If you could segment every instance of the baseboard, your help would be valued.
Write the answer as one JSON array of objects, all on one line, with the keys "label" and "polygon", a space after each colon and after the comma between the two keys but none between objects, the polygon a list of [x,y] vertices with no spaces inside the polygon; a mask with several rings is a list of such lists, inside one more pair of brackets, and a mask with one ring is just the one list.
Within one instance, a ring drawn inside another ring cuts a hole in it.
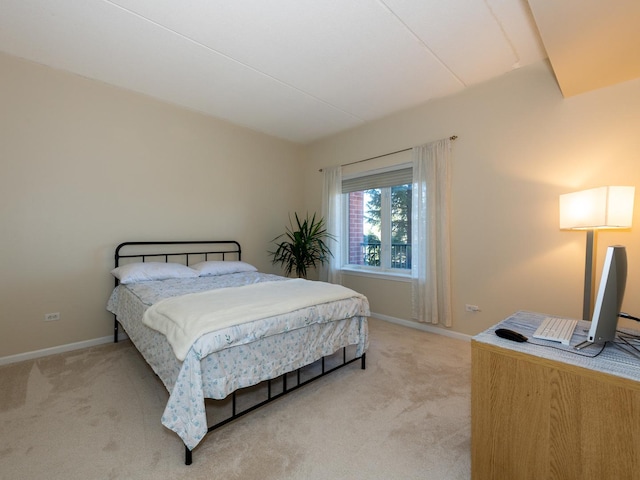
[{"label": "baseboard", "polygon": [[[0,357],[0,366],[38,358],[85,348],[109,343],[113,342],[113,335],[99,338],[43,349],[4,357]],[[127,335],[120,330],[119,337],[119,341],[128,339]]]},{"label": "baseboard", "polygon": [[[0,357],[0,365],[5,365],[52,355],[113,342],[113,336],[108,336],[90,340],[63,345],[4,357]],[[462,340],[470,341],[471,336],[428,324],[415,322],[372,312],[371,316],[381,320],[432,333],[446,336]],[[119,340],[124,340],[128,338],[122,330],[119,334]]]},{"label": "baseboard", "polygon": [[440,327],[425,323],[421,323],[389,316],[372,312],[371,313],[371,317],[392,323],[436,334],[450,337],[466,341],[471,341],[472,336],[453,331]]}]

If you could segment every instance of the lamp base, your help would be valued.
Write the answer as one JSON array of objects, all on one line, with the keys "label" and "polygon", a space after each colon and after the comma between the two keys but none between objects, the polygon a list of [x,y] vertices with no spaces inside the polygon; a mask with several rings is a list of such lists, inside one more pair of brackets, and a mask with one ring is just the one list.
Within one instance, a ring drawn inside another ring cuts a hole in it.
[{"label": "lamp base", "polygon": [[584,294],[583,301],[583,320],[591,320],[592,314],[592,309],[594,290],[594,256],[596,239],[595,236],[595,229],[587,230],[585,262]]}]

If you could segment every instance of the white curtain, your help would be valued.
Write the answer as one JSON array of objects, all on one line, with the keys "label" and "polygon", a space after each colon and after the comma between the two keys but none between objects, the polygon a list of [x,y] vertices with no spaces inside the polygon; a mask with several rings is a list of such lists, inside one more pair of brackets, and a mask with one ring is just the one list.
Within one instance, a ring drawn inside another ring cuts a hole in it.
[{"label": "white curtain", "polygon": [[451,326],[450,249],[450,161],[451,139],[445,139],[413,148],[412,226],[412,314],[414,319],[423,322]]},{"label": "white curtain", "polygon": [[320,280],[327,281],[331,283],[342,284],[342,278],[341,270],[342,262],[342,248],[341,244],[343,219],[342,218],[342,206],[341,202],[342,190],[342,167],[340,166],[323,168],[324,180],[322,196],[322,215],[325,221],[328,233],[334,236],[335,240],[329,240],[329,244],[333,257],[330,258],[328,263],[320,267]]}]

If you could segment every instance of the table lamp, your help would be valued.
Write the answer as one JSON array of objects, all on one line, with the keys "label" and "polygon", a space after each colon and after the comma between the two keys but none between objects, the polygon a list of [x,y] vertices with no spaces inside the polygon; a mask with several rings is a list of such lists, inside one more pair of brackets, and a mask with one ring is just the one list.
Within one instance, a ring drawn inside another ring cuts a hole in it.
[{"label": "table lamp", "polygon": [[635,186],[605,186],[566,194],[560,195],[560,229],[581,230],[586,230],[587,234],[586,247],[583,310],[583,319],[591,320],[592,301],[594,289],[594,268],[595,236],[596,230],[605,229],[619,229],[630,228],[632,224],[633,209]]}]

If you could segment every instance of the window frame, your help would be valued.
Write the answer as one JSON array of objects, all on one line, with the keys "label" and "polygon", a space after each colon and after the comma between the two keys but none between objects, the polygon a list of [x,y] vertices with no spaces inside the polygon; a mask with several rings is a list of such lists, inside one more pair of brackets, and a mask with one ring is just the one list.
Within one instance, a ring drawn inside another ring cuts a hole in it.
[{"label": "window frame", "polygon": [[[343,177],[343,183],[366,177],[371,177],[391,172],[411,169],[411,181],[383,187],[362,188],[362,190],[350,190],[354,192],[377,188],[381,188],[381,211],[386,209],[388,217],[385,226],[381,225],[381,266],[362,265],[349,263],[350,236],[349,223],[349,191],[341,193],[342,223],[341,253],[342,263],[340,268],[343,273],[376,278],[385,277],[389,279],[400,281],[411,281],[411,268],[391,268],[391,206],[391,189],[398,185],[410,184],[413,189],[412,170],[412,163],[403,163],[389,167],[361,172]],[[409,242],[411,242],[411,232],[409,232]]]}]

